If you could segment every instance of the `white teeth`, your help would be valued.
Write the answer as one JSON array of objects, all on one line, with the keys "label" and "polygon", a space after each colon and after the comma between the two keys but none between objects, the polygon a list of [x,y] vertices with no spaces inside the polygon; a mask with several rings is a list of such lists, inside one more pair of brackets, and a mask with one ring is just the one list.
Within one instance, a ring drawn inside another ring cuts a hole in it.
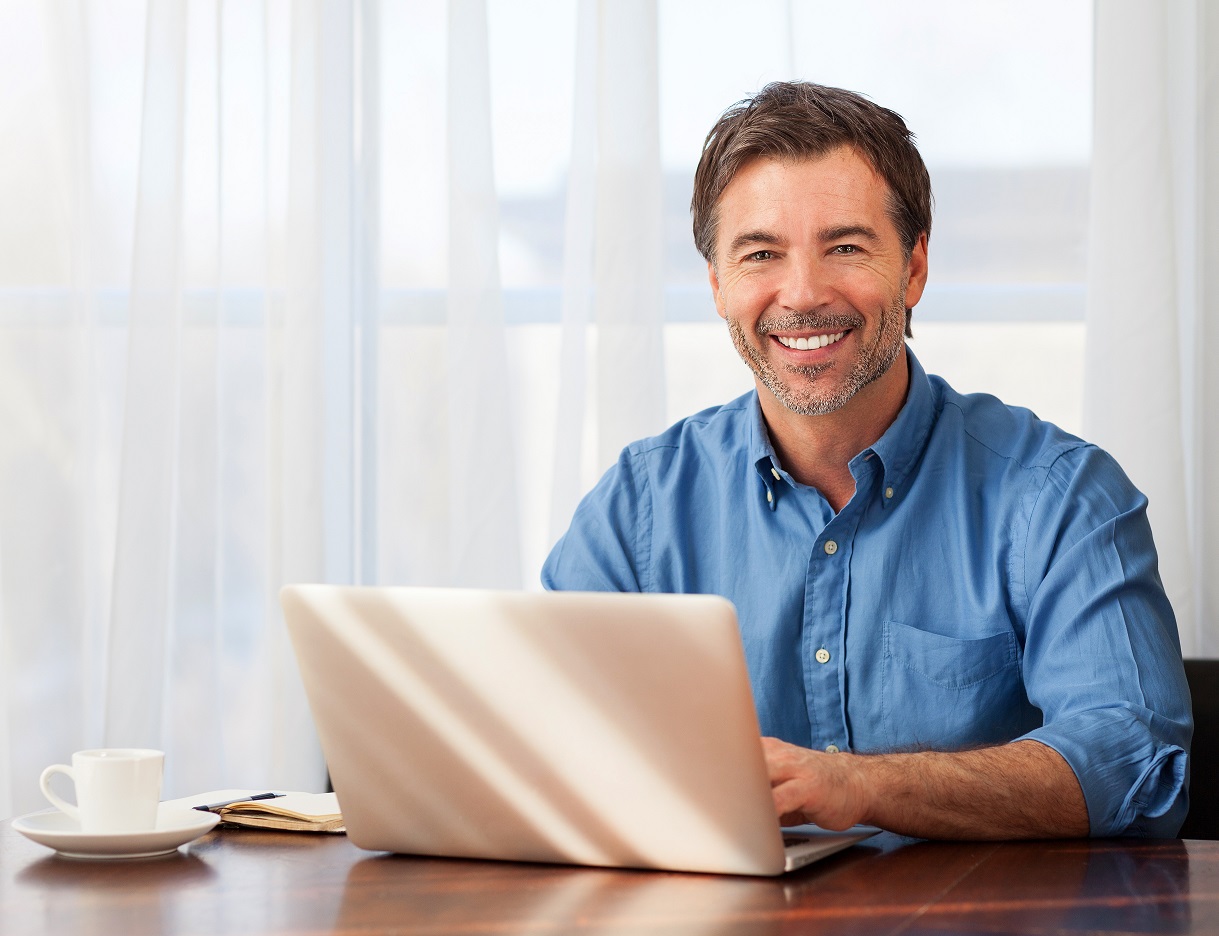
[{"label": "white teeth", "polygon": [[842,339],[846,332],[841,332],[831,335],[824,335],[809,337],[791,338],[778,335],[778,341],[786,347],[798,350],[805,350],[825,347]]}]

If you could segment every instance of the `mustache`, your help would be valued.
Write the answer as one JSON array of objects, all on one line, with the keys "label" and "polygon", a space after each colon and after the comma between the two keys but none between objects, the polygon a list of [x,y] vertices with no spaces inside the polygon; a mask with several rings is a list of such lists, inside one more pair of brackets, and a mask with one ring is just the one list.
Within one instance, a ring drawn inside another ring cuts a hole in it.
[{"label": "mustache", "polygon": [[777,332],[792,331],[835,332],[861,328],[863,324],[862,316],[855,314],[826,314],[792,312],[759,321],[755,327],[756,332],[760,337]]}]

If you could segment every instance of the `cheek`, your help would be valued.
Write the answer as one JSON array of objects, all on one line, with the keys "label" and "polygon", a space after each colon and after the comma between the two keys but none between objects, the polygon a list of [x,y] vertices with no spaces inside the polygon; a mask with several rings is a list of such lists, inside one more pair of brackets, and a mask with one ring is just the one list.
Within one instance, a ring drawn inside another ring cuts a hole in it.
[{"label": "cheek", "polygon": [[722,284],[720,293],[722,300],[734,314],[748,310],[760,305],[764,307],[768,297],[774,293],[775,286],[768,278],[760,275],[738,276]]},{"label": "cheek", "polygon": [[892,306],[895,300],[900,300],[901,292],[895,292],[893,287],[887,282],[878,279],[866,281],[854,281],[842,284],[837,291],[849,304],[862,314],[878,317]]}]

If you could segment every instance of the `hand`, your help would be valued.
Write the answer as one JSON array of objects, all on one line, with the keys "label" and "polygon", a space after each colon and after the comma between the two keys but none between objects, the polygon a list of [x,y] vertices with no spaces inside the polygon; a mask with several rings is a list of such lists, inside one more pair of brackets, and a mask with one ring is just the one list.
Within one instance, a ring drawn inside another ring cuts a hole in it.
[{"label": "hand", "polygon": [[766,737],[762,739],[777,814],[781,825],[788,826],[810,822],[830,830],[843,830],[866,820],[868,787],[864,773],[860,770],[853,755],[840,753],[831,754],[799,747],[774,738]]}]

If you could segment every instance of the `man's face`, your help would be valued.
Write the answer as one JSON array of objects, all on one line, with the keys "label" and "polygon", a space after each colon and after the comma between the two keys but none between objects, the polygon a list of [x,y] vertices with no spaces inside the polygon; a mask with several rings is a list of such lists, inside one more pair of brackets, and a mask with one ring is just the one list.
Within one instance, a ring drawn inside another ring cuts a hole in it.
[{"label": "man's face", "polygon": [[817,159],[791,162],[757,158],[740,169],[719,198],[715,262],[707,267],[719,314],[726,319],[736,348],[763,386],[791,411],[804,415],[824,415],[843,407],[865,387],[886,375],[903,351],[906,308],[918,303],[926,278],[926,236],[921,236],[908,259],[887,209],[888,187],[864,159],[845,146]]}]

